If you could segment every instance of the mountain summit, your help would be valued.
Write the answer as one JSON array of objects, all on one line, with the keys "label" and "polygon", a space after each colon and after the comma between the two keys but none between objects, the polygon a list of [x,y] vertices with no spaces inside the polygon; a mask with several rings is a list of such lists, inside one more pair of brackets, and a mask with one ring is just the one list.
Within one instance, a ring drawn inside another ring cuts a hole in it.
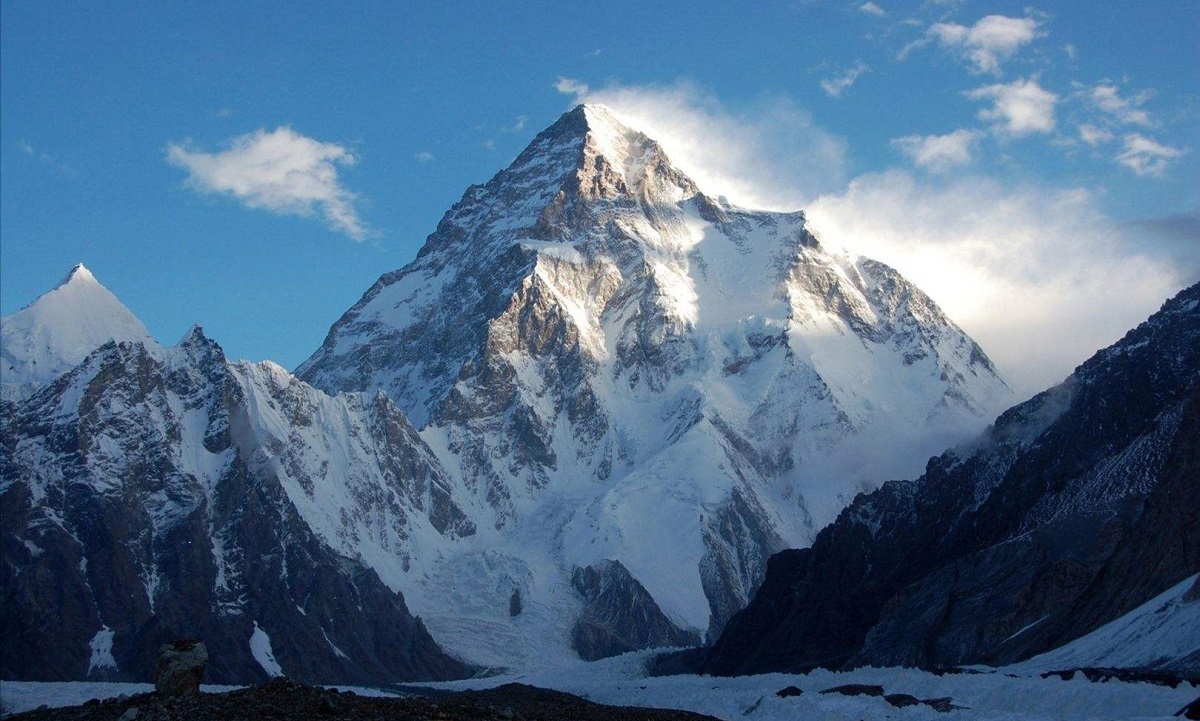
[{"label": "mountain summit", "polygon": [[81,362],[92,350],[111,340],[150,341],[150,336],[144,325],[82,264],[76,264],[57,286],[17,313],[0,319],[0,380],[4,399],[17,399],[25,396],[38,386],[52,380]]},{"label": "mountain summit", "polygon": [[[561,638],[570,626],[574,651],[591,656],[665,641],[666,636],[635,641],[611,616],[603,634],[577,620],[589,617],[587,594],[561,592],[575,573],[611,574],[653,616],[667,619],[684,633],[713,634],[748,600],[774,550],[806,544],[858,491],[892,477],[917,475],[930,455],[978,431],[1012,396],[983,351],[922,292],[882,262],[825,251],[802,214],[741,209],[705,193],[672,164],[661,146],[601,106],[583,105],[565,114],[487,184],[471,187],[445,215],[412,264],[381,277],[331,329],[322,347],[297,369],[297,376],[328,392],[384,390],[404,411],[448,470],[459,506],[468,509],[480,534],[443,548],[440,565],[410,578],[404,593],[440,640],[475,662],[508,665],[541,657],[517,658],[530,636]],[[495,618],[514,591],[531,601],[521,619]],[[457,587],[465,573],[485,584],[467,599]]]}]

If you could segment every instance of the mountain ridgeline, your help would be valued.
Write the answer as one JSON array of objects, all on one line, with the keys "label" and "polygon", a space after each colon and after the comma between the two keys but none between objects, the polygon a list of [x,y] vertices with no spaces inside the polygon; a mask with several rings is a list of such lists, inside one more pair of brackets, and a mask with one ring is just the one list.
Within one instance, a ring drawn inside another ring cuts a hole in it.
[{"label": "mountain ridgeline", "polygon": [[[737,674],[825,667],[908,665],[940,667],[982,663],[1002,666],[1052,649],[1091,633],[1200,571],[1200,286],[1193,285],[1115,345],[1096,354],[1059,385],[1003,413],[981,438],[932,459],[920,480],[889,483],[856,499],[807,549],[786,551],[772,558],[762,588],[747,608],[732,619],[702,666],[710,674]],[[1189,655],[1158,647],[1140,665],[1200,679],[1200,630],[1193,617],[1172,632]]]},{"label": "mountain ridgeline", "polygon": [[[2,570],[4,621],[0,636],[0,675],[7,679],[152,679],[158,645],[182,637],[203,637],[212,655],[207,678],[216,683],[247,683],[280,672],[314,682],[379,683],[400,678],[448,678],[468,674],[467,667],[444,654],[402,600],[366,563],[339,554],[314,531],[314,517],[302,515],[303,478],[281,469],[297,455],[348,451],[366,475],[362,486],[351,476],[325,479],[320,496],[341,494],[346,506],[326,496],[327,513],[369,514],[395,534],[405,533],[406,513],[420,514],[426,524],[446,512],[420,474],[420,449],[403,444],[404,418],[384,397],[373,403],[357,397],[316,398],[277,366],[228,363],[219,347],[195,327],[175,349],[148,342],[108,342],[73,369],[20,404],[3,406]],[[316,429],[359,441],[355,446],[329,449]],[[387,473],[391,468],[409,471],[400,478]]]},{"label": "mountain ridgeline", "polygon": [[[203,636],[212,656],[208,680],[243,683],[282,673],[301,681],[351,683],[451,678],[486,668],[525,669],[649,648],[718,641],[707,662],[712,672],[867,662],[934,664],[1018,659],[1089,630],[1163,589],[1194,561],[1194,532],[1180,531],[1180,549],[1148,558],[1154,524],[1184,523],[1194,437],[1195,305],[1181,299],[1059,386],[987,423],[1015,399],[983,351],[921,291],[882,262],[825,250],[802,214],[748,210],[706,194],[672,164],[660,146],[604,108],[589,104],[565,114],[487,184],[471,187],[446,214],[411,265],[383,275],[332,327],[323,345],[293,374],[272,363],[231,362],[197,326],[175,347],[164,347],[80,265],[62,285],[3,321],[0,519],[4,621],[0,626],[0,676],[17,679],[147,679],[158,642],[185,636]],[[965,442],[931,462],[922,481],[878,484],[917,475],[931,455]]]}]

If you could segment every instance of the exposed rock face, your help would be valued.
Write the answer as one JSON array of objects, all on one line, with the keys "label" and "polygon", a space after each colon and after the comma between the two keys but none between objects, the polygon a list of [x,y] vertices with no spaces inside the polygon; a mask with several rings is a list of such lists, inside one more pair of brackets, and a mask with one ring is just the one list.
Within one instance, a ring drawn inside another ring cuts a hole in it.
[{"label": "exposed rock face", "polygon": [[[396,547],[392,563],[404,564],[403,540],[418,529],[429,535],[471,531],[440,489],[444,481],[431,455],[386,398],[330,397],[300,384],[274,365],[227,364],[221,349],[196,328],[174,349],[150,343],[108,343],[70,372],[21,403],[2,407],[3,481],[0,485],[4,624],[0,624],[0,675],[10,679],[55,680],[98,678],[151,680],[159,644],[183,637],[202,637],[213,654],[206,681],[243,683],[281,672],[302,680],[363,683],[463,675],[467,669],[442,653],[398,593],[359,557],[343,553],[346,533],[360,534],[355,548]],[[335,466],[310,463],[309,455],[335,460]]]},{"label": "exposed rock face", "polygon": [[644,588],[619,561],[603,561],[589,567],[575,569],[571,584],[584,600],[584,608],[572,631],[572,646],[584,660],[594,660],[645,648],[698,645],[702,639],[697,635],[678,628],[665,616]]},{"label": "exposed rock face", "polygon": [[894,482],[859,498],[806,550],[785,552],[772,558],[763,586],[749,607],[731,621],[705,663],[706,671],[723,674],[865,664],[938,666],[1013,662],[1067,642],[1126,612],[1200,570],[1200,492],[1197,456],[1200,428],[1200,284],[1167,301],[1162,310],[1115,345],[1095,355],[1062,384],[1004,413],[977,442],[931,460],[925,475],[916,482]]},{"label": "exposed rock face", "polygon": [[206,648],[203,642],[195,640],[165,643],[160,646],[155,679],[155,691],[161,695],[168,696],[193,696],[200,694],[200,683],[208,657]]},{"label": "exposed rock face", "polygon": [[[929,456],[982,427],[1012,396],[983,352],[919,290],[881,262],[829,253],[807,229],[804,214],[749,211],[708,196],[671,164],[660,146],[601,107],[581,105],[538,136],[513,164],[484,185],[472,187],[444,217],[411,265],[382,276],[332,328],[322,347],[296,371],[299,377],[326,391],[387,392],[438,455],[480,535],[465,540],[408,595],[439,638],[464,655],[487,645],[497,632],[495,617],[468,625],[485,608],[498,608],[530,556],[552,559],[557,583],[567,584],[574,568],[614,558],[640,583],[674,625],[713,638],[754,593],[771,552],[806,543],[863,487],[920,467]],[[508,631],[562,637],[577,612],[554,595],[555,583],[521,588],[526,613]],[[478,608],[445,584],[464,567],[487,568],[489,601]],[[886,438],[889,455],[867,452]]]}]

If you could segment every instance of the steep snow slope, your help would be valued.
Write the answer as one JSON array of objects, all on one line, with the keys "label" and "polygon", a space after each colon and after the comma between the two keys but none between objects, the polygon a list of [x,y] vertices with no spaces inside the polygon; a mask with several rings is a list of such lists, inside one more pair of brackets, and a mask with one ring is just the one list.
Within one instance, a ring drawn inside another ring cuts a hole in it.
[{"label": "steep snow slope", "polygon": [[[473,186],[445,216],[412,265],[385,275],[334,325],[322,347],[296,373],[328,392],[384,390],[403,409],[441,461],[479,534],[456,545],[409,595],[438,637],[468,656],[499,638],[567,639],[580,600],[567,587],[574,570],[617,560],[681,630],[713,634],[748,600],[772,551],[807,543],[858,491],[891,477],[916,474],[930,455],[978,430],[1012,397],[984,353],[922,293],[889,267],[868,259],[827,253],[806,228],[804,214],[751,211],[707,196],[672,165],[659,145],[599,106],[580,106],[538,136],[513,163],[484,186]],[[538,621],[505,615],[512,590],[520,590]],[[456,587],[465,572],[488,585],[465,597]],[[497,652],[526,646],[514,639]]]},{"label": "steep snow slope", "polygon": [[78,263],[60,284],[17,313],[0,319],[0,392],[3,398],[13,400],[28,396],[34,390],[74,367],[92,351],[110,340],[151,341],[149,333],[140,321],[82,265]]},{"label": "steep snow slope", "polygon": [[1186,579],[1127,614],[1066,645],[1006,668],[1016,673],[1064,670],[1089,667],[1098,668],[1137,668],[1170,672],[1200,680],[1200,574]]}]

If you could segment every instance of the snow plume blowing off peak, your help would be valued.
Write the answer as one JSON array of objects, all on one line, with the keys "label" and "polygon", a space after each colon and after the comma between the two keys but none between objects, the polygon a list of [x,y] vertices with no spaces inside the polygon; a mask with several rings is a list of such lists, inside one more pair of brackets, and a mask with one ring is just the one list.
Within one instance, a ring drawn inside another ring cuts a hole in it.
[{"label": "snow plume blowing off peak", "polygon": [[[382,276],[332,327],[322,347],[297,369],[298,377],[328,392],[387,392],[445,468],[451,496],[478,534],[427,540],[440,554],[394,579],[436,638],[465,659],[490,666],[525,666],[554,662],[556,655],[594,657],[715,634],[757,587],[771,552],[806,544],[858,491],[893,477],[916,476],[930,456],[980,430],[1013,396],[984,352],[922,292],[885,264],[844,252],[831,254],[809,231],[805,214],[749,210],[708,195],[670,160],[661,145],[601,105],[578,105],[537,136],[512,164],[483,185],[472,186],[445,215],[412,264]],[[618,600],[590,591],[596,584],[625,590]],[[514,593],[524,611],[507,615]]]}]

